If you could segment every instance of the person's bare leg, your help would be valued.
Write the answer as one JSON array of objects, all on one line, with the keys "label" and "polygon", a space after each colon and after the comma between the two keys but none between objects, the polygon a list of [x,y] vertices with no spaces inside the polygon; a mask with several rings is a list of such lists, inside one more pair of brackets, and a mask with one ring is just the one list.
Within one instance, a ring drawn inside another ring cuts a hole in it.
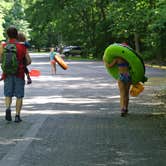
[{"label": "person's bare leg", "polygon": [[55,62],[54,68],[54,72],[56,75],[56,64]]},{"label": "person's bare leg", "polygon": [[21,98],[17,98],[16,101],[16,115],[20,115],[20,114],[22,107],[23,99]]},{"label": "person's bare leg", "polygon": [[16,111],[15,122],[21,122],[22,121],[20,117],[21,110],[22,108],[23,98],[17,98],[16,101]]},{"label": "person's bare leg", "polygon": [[129,99],[129,95],[130,83],[127,83],[126,86],[126,90],[125,94],[126,92],[125,102],[125,106],[127,111],[128,111]]},{"label": "person's bare leg", "polygon": [[10,109],[12,101],[12,97],[5,97],[5,101],[6,109]]},{"label": "person's bare leg", "polygon": [[125,87],[123,82],[119,80],[118,83],[120,94],[120,104],[121,110],[124,109],[125,105]]},{"label": "person's bare leg", "polygon": [[54,75],[56,74],[56,69],[55,64],[51,64],[51,74]]},{"label": "person's bare leg", "polygon": [[51,63],[51,73],[53,76],[53,67]]},{"label": "person's bare leg", "polygon": [[12,97],[5,97],[5,101],[6,109],[5,119],[8,121],[12,121],[11,110]]}]

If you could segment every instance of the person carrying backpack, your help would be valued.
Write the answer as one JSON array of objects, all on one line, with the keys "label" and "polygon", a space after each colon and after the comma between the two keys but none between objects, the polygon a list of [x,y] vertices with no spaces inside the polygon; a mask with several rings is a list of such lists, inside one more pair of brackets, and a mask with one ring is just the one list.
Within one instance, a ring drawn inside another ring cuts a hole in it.
[{"label": "person carrying backpack", "polygon": [[17,42],[18,34],[18,30],[14,27],[9,27],[7,30],[8,41],[7,42],[2,44],[3,51],[2,49],[0,52],[0,59],[2,64],[1,67],[4,74],[5,75],[4,80],[4,94],[5,98],[6,112],[5,119],[8,121],[12,121],[11,110],[12,97],[16,96],[16,109],[15,122],[17,122],[17,123],[22,121],[20,117],[22,106],[24,94],[24,85],[25,87],[24,72],[25,67],[24,62],[24,58],[26,58],[26,65],[32,64],[31,63],[31,59],[28,53],[27,54],[27,49],[24,45]]},{"label": "person carrying backpack", "polygon": [[[26,42],[26,38],[25,36],[22,32],[18,32],[18,39],[17,39],[19,43],[24,45],[27,49],[30,48],[30,44],[27,40]],[[24,63],[25,67],[24,71],[27,77],[27,84],[31,84],[32,82],[31,78],[30,77],[29,71],[26,64],[26,60],[24,57]],[[2,73],[0,80],[1,81],[5,79],[5,75],[6,74]],[[6,68],[9,70],[9,69],[13,71],[13,69],[12,65],[10,65]],[[15,63],[17,68],[17,59],[15,58],[13,60],[13,63]],[[4,59],[4,64],[2,64],[2,67],[5,68],[6,61]],[[16,55],[15,53],[15,57],[16,57]],[[6,48],[5,51],[7,50]],[[0,49],[2,49],[1,47]],[[14,46],[15,48],[15,45]],[[15,52],[16,53],[16,50]],[[27,52],[28,54],[28,51]]]}]

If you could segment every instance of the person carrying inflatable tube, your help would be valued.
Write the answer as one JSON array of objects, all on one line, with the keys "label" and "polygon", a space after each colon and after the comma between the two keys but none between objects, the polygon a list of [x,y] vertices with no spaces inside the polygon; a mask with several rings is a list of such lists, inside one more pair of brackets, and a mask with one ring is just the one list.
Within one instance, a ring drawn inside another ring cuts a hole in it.
[{"label": "person carrying inflatable tube", "polygon": [[61,57],[59,53],[54,51],[54,48],[50,48],[50,53],[49,54],[51,69],[51,74],[54,75],[56,74],[56,62],[62,69],[67,70],[68,68],[68,66]]},{"label": "person carrying inflatable tube", "polygon": [[58,53],[54,51],[54,48],[50,48],[49,58],[50,60],[51,70],[51,74],[54,75],[56,74],[56,64],[55,55]]},{"label": "person carrying inflatable tube", "polygon": [[129,91],[131,83],[131,77],[129,73],[129,64],[123,59],[119,57],[115,58],[112,62],[113,63],[109,63],[105,62],[106,66],[109,68],[111,68],[115,66],[116,64],[118,67],[119,72],[118,81],[118,85],[120,93],[120,104],[121,112],[121,116],[125,116],[128,112],[129,95]]},{"label": "person carrying inflatable tube", "polygon": [[[141,82],[143,83],[147,81],[147,79],[145,76],[145,66],[143,61],[140,55],[134,51],[131,47],[127,46],[126,42],[125,44],[114,43],[107,47],[104,53],[104,55],[103,60],[108,63],[110,63],[112,62],[114,58],[120,57],[124,59],[124,60],[128,62],[129,66],[129,71],[131,76],[131,80],[133,85],[139,83],[137,82]],[[111,68],[107,68],[107,66],[106,66],[108,73],[116,79],[118,79],[118,68],[115,64],[115,66]]]},{"label": "person carrying inflatable tube", "polygon": [[[115,43],[106,48],[105,52],[104,53],[103,59],[108,72],[112,76],[117,80],[118,80],[118,84],[120,93],[120,102],[121,112],[121,116],[123,116],[127,115],[128,111],[129,97],[130,87],[132,87],[132,96],[137,96],[143,89],[140,90],[140,92],[138,87],[136,92],[133,88],[141,82],[145,82],[146,81],[145,72],[145,68],[144,64],[142,60],[126,43],[124,44],[119,44]],[[139,87],[141,86],[136,86]]]}]

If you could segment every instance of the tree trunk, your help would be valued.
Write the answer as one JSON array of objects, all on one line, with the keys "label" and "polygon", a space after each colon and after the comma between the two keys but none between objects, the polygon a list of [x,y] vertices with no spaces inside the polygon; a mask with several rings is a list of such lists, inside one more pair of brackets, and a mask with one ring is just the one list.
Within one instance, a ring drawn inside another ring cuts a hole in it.
[{"label": "tree trunk", "polygon": [[140,52],[139,39],[139,35],[136,33],[134,33],[134,38],[135,46],[135,50],[138,52]]}]

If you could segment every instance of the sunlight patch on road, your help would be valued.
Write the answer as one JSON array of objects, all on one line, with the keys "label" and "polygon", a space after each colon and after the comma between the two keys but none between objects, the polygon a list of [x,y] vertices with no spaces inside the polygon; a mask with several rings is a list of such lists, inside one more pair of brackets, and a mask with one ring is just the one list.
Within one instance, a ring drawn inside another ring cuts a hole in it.
[{"label": "sunlight patch on road", "polygon": [[[73,62],[69,62],[69,64],[84,64],[82,65],[88,64],[92,64],[93,66],[94,62],[92,61],[93,62],[87,61],[71,61]],[[98,63],[100,63],[99,61]],[[96,63],[97,63],[97,62],[96,61]]]},{"label": "sunlight patch on road", "polygon": [[90,82],[90,79],[89,82],[85,82],[85,79],[84,82],[77,84],[71,84],[67,85],[67,88],[74,89],[84,88],[88,89],[86,88],[91,89],[96,89],[96,91],[103,88],[107,87],[111,89],[116,89],[117,87],[117,85],[115,84],[110,85],[110,83],[101,83],[99,84],[94,82],[96,81]]},{"label": "sunlight patch on road", "polygon": [[40,65],[38,66],[45,65],[50,65],[50,64],[49,60],[48,62],[33,62],[32,65]]},{"label": "sunlight patch on road", "polygon": [[67,98],[59,96],[55,96],[57,95],[53,96],[41,96],[33,97],[28,99],[24,99],[24,105],[29,104],[27,105],[32,104],[43,104],[54,103],[58,103],[67,104],[65,103],[72,104],[89,104],[96,103],[100,103],[104,102],[99,99],[85,98]]},{"label": "sunlight patch on road", "polygon": [[46,52],[47,53],[43,52],[31,52],[29,53],[31,57],[32,56],[34,57],[32,58],[36,58],[47,57],[45,56],[49,57],[49,51],[48,53]]},{"label": "sunlight patch on road", "polygon": [[120,95],[115,95],[117,96],[112,96],[106,97],[109,99],[119,99],[120,97]]},{"label": "sunlight patch on road", "polygon": [[72,81],[76,80],[74,81],[79,80],[84,80],[84,78],[82,77],[64,77],[58,76],[54,75],[56,76],[47,76],[33,77],[33,80],[36,80],[41,82],[48,81],[46,82],[51,81],[70,81],[68,80]]},{"label": "sunlight patch on road", "polygon": [[166,112],[156,112],[152,113],[152,115],[157,116],[166,116]]},{"label": "sunlight patch on road", "polygon": [[163,104],[162,102],[137,102],[138,105],[142,105],[151,106],[157,106]]},{"label": "sunlight patch on road", "polygon": [[43,139],[39,138],[33,137],[35,138],[31,137],[24,137],[26,138],[22,137],[24,138],[9,139],[4,138],[6,139],[2,138],[0,138],[0,145],[5,145],[16,144],[18,142],[23,141],[21,142],[26,141],[33,140],[37,141],[41,141]]},{"label": "sunlight patch on road", "polygon": [[32,114],[36,114],[40,115],[38,114],[43,115],[50,115],[65,114],[84,114],[88,112],[89,111],[79,111],[81,110],[75,111],[71,111],[73,110],[68,111],[54,110],[43,110],[45,111],[41,110],[42,111],[39,110],[35,111],[37,110],[33,111],[28,111],[24,110],[22,112],[25,116],[25,114],[29,115]]}]

